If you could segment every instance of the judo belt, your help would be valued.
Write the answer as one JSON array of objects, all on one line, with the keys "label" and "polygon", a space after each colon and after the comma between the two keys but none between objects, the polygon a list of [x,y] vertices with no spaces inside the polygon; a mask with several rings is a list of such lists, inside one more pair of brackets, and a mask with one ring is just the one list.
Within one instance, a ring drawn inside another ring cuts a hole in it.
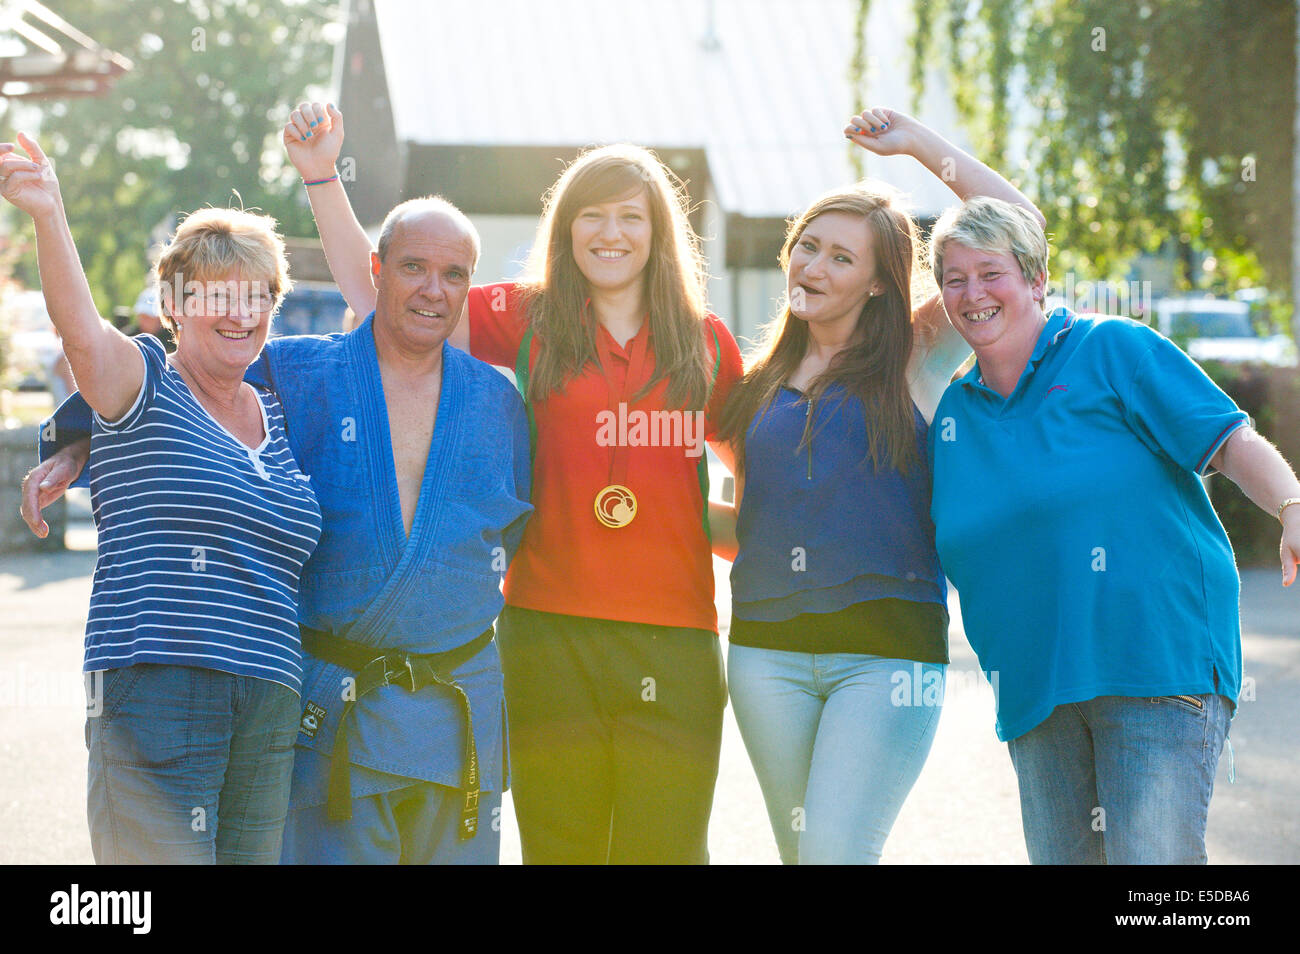
[{"label": "judo belt", "polygon": [[397,652],[376,655],[382,649],[305,627],[299,627],[304,650],[314,657],[356,673],[355,691],[344,707],[335,737],[328,786],[328,817],[333,821],[351,820],[350,762],[348,740],[348,717],[356,700],[377,689],[391,685],[415,692],[429,685],[439,685],[453,690],[457,695],[465,718],[466,738],[462,784],[465,796],[459,831],[462,841],[475,836],[478,822],[479,774],[469,698],[463,689],[449,674],[483,650],[492,640],[494,633],[491,627],[469,643],[447,652],[428,654]]}]

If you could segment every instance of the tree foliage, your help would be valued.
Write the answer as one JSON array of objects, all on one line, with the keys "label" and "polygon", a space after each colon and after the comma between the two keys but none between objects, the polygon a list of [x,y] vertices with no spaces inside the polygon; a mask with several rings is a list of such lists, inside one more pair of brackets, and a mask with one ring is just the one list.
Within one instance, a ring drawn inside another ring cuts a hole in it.
[{"label": "tree foliage", "polygon": [[[955,101],[982,158],[1014,175],[1047,214],[1059,268],[1073,268],[1097,278],[1121,278],[1126,263],[1138,252],[1175,248],[1183,252],[1180,281],[1191,286],[1227,287],[1263,281],[1284,290],[1290,283],[1293,127],[1296,99],[1295,0],[915,0],[918,29],[912,49],[946,65]],[[1189,250],[1212,253],[1218,264],[1213,273],[1194,268]],[[1023,170],[1008,169],[1009,152],[1025,157]],[[914,66],[913,91],[920,93],[924,73]],[[1023,149],[1012,149],[1015,135],[1023,136]]]},{"label": "tree foliage", "polygon": [[[132,59],[135,68],[120,78],[107,96],[39,102],[39,140],[56,165],[73,231],[101,314],[134,300],[145,278],[151,231],[173,215],[208,205],[257,207],[278,219],[284,234],[312,234],[311,215],[279,145],[279,131],[291,107],[311,87],[328,82],[333,54],[327,26],[338,4],[244,0],[137,0],[128,4],[103,0],[60,0],[59,14],[95,40]],[[25,110],[10,103],[6,125]],[[35,284],[35,268],[29,258],[24,278]]]}]

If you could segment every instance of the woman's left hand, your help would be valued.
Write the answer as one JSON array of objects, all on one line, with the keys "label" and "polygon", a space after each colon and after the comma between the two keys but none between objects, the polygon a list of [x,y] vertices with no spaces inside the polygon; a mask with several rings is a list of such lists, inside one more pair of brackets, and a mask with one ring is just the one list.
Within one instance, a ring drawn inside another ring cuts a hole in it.
[{"label": "woman's left hand", "polygon": [[30,158],[25,160],[18,156],[11,143],[0,143],[0,196],[36,220],[58,212],[61,207],[61,199],[52,164],[35,142],[23,133],[18,133],[18,142]]},{"label": "woman's left hand", "polygon": [[1288,587],[1295,581],[1297,574],[1297,565],[1300,561],[1300,505],[1293,505],[1283,512],[1283,529],[1279,551],[1282,565],[1283,585]]},{"label": "woman's left hand", "polygon": [[843,131],[848,139],[871,152],[883,156],[900,154],[914,155],[919,141],[919,133],[929,130],[913,117],[901,112],[880,107],[870,107],[851,119]]}]

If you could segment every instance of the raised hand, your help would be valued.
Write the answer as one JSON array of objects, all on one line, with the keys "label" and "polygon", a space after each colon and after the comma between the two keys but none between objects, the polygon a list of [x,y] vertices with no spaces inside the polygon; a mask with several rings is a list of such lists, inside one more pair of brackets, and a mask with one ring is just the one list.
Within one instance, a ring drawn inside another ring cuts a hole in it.
[{"label": "raised hand", "polygon": [[915,154],[921,133],[930,131],[923,124],[905,113],[880,107],[871,107],[851,119],[844,129],[845,136],[863,148],[878,155]]},{"label": "raised hand", "polygon": [[950,142],[935,130],[905,113],[880,107],[871,107],[851,119],[843,131],[847,138],[868,151],[881,156],[908,155],[919,161],[962,201],[975,196],[987,196],[1003,200],[1025,208],[1045,227],[1046,221],[1042,214],[1030,200],[1004,177]]},{"label": "raised hand", "polygon": [[336,173],[335,164],[341,151],[344,136],[343,117],[333,104],[302,103],[292,113],[284,128],[283,139],[290,161],[305,180],[311,181],[330,177]]},{"label": "raised hand", "polygon": [[20,132],[17,139],[29,158],[24,160],[15,151],[12,143],[0,143],[0,196],[36,220],[61,211],[61,197],[52,164],[34,140]]}]

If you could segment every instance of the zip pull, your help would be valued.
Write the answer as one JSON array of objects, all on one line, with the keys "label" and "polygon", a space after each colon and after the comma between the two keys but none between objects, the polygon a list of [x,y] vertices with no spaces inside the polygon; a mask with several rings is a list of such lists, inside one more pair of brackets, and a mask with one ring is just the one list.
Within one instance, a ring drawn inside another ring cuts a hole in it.
[{"label": "zip pull", "polygon": [[811,400],[809,400],[806,409],[805,418],[806,416],[806,425],[805,430],[808,435],[807,462],[807,480],[812,481],[812,455],[811,448],[812,436],[811,429],[807,423],[811,413]]}]

